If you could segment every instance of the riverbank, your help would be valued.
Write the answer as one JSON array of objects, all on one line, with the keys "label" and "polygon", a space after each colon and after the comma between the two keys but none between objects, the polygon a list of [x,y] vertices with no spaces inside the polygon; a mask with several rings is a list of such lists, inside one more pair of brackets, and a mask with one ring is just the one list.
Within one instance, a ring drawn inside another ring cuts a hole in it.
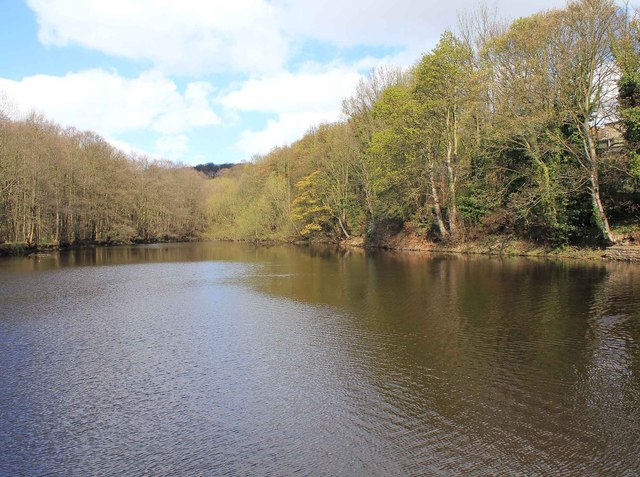
[{"label": "riverbank", "polygon": [[347,247],[394,250],[401,251],[414,251],[453,254],[471,254],[495,256],[515,256],[560,259],[623,261],[640,263],[640,246],[626,242],[610,247],[578,247],[574,246],[552,247],[546,247],[538,244],[503,236],[492,236],[473,240],[454,242],[432,242],[412,233],[402,232],[398,234],[380,238],[374,241],[368,241],[361,237],[355,237],[341,242],[340,246]]},{"label": "riverbank", "polygon": [[[298,239],[269,239],[243,240],[224,238],[210,238],[214,241],[248,243],[265,246],[322,244],[338,246],[344,248],[377,249],[400,251],[469,255],[508,256],[532,257],[554,259],[570,259],[598,261],[622,261],[640,263],[640,246],[625,242],[608,248],[568,246],[560,247],[546,247],[533,243],[502,236],[494,236],[473,240],[443,243],[430,241],[415,234],[403,232],[368,242],[364,237],[355,237],[339,242],[327,240],[302,241]],[[107,247],[161,243],[175,243],[198,242],[204,240],[192,238],[167,238],[167,239],[101,242],[59,245],[52,244],[30,245],[23,243],[0,243],[0,256],[27,256],[39,253],[97,247]]]},{"label": "riverbank", "polygon": [[437,253],[448,254],[526,257],[598,261],[623,261],[640,263],[640,246],[627,244],[617,245],[609,248],[568,246],[560,247],[546,247],[533,243],[501,236],[492,236],[479,240],[442,243],[432,242],[418,236],[405,233],[395,235],[373,241],[368,241],[363,237],[355,237],[338,242],[330,240],[322,240],[304,241],[289,239],[265,239],[249,240],[222,238],[210,238],[214,241],[237,243],[251,243],[264,246],[283,245],[300,245],[319,244],[332,245],[347,249],[352,248],[373,250],[377,249],[397,251]]},{"label": "riverbank", "polygon": [[103,241],[87,242],[67,244],[55,244],[51,243],[39,244],[29,244],[25,242],[10,242],[0,243],[0,257],[7,256],[27,256],[38,253],[43,253],[67,250],[73,250],[85,248],[100,247],[110,247],[128,245],[138,245],[160,243],[183,243],[200,241],[199,239],[190,237],[164,237],[149,240],[137,239],[126,241],[111,241],[107,242]]},{"label": "riverbank", "polygon": [[596,260],[606,259],[606,249],[586,247],[560,247],[556,248],[546,247],[520,240],[513,239],[506,237],[491,237],[480,240],[452,242],[431,242],[415,235],[399,234],[374,242],[368,242],[360,237],[350,239],[342,242],[341,245],[347,247],[372,248],[402,251],[413,251],[456,254],[474,254],[496,256],[523,256]]}]

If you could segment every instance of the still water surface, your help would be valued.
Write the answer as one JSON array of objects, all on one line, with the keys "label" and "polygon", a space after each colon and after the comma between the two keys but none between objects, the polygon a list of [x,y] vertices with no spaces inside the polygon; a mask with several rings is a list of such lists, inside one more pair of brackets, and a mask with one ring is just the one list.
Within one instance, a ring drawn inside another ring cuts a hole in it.
[{"label": "still water surface", "polygon": [[640,266],[388,253],[338,252],[334,250],[213,243],[95,249],[0,261],[0,475],[517,475],[637,475],[640,471]]}]

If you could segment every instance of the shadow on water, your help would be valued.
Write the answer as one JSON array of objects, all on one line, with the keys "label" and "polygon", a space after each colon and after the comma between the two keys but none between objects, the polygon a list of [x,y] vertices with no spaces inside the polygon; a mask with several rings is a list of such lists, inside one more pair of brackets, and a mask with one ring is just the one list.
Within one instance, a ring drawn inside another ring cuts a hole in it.
[{"label": "shadow on water", "polygon": [[[514,455],[528,469],[546,473],[574,473],[581,469],[620,472],[640,468],[640,436],[636,430],[640,424],[640,372],[638,368],[640,335],[640,267],[623,264],[559,262],[511,258],[506,259],[390,253],[360,254],[312,252],[291,262],[291,275],[255,282],[261,291],[310,303],[325,304],[348,311],[357,330],[351,333],[349,345],[370,359],[376,389],[400,408],[407,402],[422,404],[406,417],[432,431],[428,442],[451,444],[441,456],[436,451],[426,460],[440,462],[439,470],[486,472],[494,462],[508,462]],[[404,447],[410,448],[414,436],[410,432]],[[499,472],[509,469],[497,465],[492,471]],[[398,400],[397,390],[402,388],[402,399]]]}]

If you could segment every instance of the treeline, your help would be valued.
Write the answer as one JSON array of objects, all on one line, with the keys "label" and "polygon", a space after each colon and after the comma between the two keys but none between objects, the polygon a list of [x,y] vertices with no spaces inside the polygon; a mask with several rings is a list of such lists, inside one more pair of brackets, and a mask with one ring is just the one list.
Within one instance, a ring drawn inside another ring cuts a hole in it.
[{"label": "treeline", "polygon": [[437,46],[406,72],[387,67],[373,72],[343,104],[345,121],[320,126],[289,147],[278,148],[265,156],[223,172],[213,180],[208,205],[211,236],[253,240],[301,237],[339,240],[361,235],[374,242],[402,230],[439,241],[471,240],[497,234],[553,245],[616,242],[622,231],[639,226],[640,214],[640,27],[638,19],[609,0],[575,0],[564,9],[544,12],[504,25],[484,11],[461,21],[458,35],[446,31]]},{"label": "treeline", "polygon": [[181,240],[199,237],[205,226],[205,210],[206,178],[191,168],[177,166],[169,162],[153,161],[147,158],[129,156],[111,146],[102,138],[92,133],[65,129],[34,114],[23,120],[10,119],[9,115],[0,111],[0,244],[31,246],[166,240]]},{"label": "treeline", "polygon": [[234,166],[236,164],[230,163],[219,164],[211,163],[207,163],[205,164],[201,164],[194,166],[194,169],[199,172],[201,172],[210,178],[216,177],[222,170],[228,169]]}]

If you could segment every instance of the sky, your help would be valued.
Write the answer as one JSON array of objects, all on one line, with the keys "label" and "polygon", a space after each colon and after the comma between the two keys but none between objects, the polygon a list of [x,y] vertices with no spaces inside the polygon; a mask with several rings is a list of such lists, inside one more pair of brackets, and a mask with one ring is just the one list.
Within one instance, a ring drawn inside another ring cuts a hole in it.
[{"label": "sky", "polygon": [[[94,131],[125,152],[142,153],[187,164],[241,162],[301,138],[308,129],[323,122],[341,119],[341,100],[352,94],[358,81],[373,68],[387,64],[408,67],[434,47],[445,29],[455,30],[458,15],[472,15],[478,10],[478,0],[107,0],[0,0],[0,106],[16,117],[36,111],[64,126]],[[486,5],[497,10],[502,18],[511,19],[545,9],[564,6],[564,0],[497,0]]]}]

